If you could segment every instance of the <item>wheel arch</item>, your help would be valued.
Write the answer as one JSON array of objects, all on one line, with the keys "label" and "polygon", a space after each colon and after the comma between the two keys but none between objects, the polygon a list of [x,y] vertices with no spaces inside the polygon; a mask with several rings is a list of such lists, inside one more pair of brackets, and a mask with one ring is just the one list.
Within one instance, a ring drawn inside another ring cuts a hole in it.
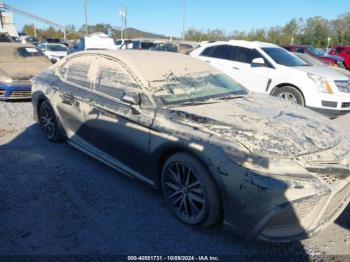
[{"label": "wheel arch", "polygon": [[155,186],[160,192],[162,189],[161,183],[162,175],[162,170],[164,165],[168,158],[177,153],[186,153],[188,154],[200,162],[207,171],[211,177],[216,188],[219,196],[220,214],[220,221],[224,216],[224,193],[220,189],[220,182],[210,169],[208,166],[210,165],[209,159],[207,160],[197,152],[187,147],[175,144],[171,144],[162,147],[156,151],[155,155],[156,159],[155,163],[156,163],[155,169],[156,173],[155,182]]},{"label": "wheel arch", "polygon": [[[200,162],[210,175],[214,182],[216,187],[219,194],[220,202],[221,209],[223,214],[223,196],[224,198],[223,191],[219,190],[220,186],[220,182],[213,173],[208,166],[210,165],[209,159],[208,161],[196,151],[184,146],[172,144],[163,147],[157,150],[155,154],[156,164],[155,169],[156,173],[155,182],[155,187],[160,191],[162,188],[161,184],[162,174],[162,170],[164,165],[168,158],[177,153],[184,153],[188,154]],[[221,213],[221,218],[223,215]]]},{"label": "wheel arch", "polygon": [[285,87],[289,86],[294,88],[299,91],[303,98],[305,105],[306,103],[306,102],[304,94],[302,90],[297,86],[293,84],[287,83],[281,83],[272,88],[271,92],[269,94],[273,96],[274,96],[274,93],[279,89],[283,87]]},{"label": "wheel arch", "polygon": [[46,96],[46,95],[41,92],[36,91],[38,92],[33,93],[32,98],[33,107],[34,111],[34,117],[37,121],[38,119],[38,114],[39,108],[44,101],[49,101],[49,100]]}]

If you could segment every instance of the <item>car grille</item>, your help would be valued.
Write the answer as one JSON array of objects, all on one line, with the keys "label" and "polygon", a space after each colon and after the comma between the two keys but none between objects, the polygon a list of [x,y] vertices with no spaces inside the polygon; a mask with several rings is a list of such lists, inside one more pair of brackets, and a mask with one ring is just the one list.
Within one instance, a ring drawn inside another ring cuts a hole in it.
[{"label": "car grille", "polygon": [[339,91],[339,92],[350,93],[350,81],[346,80],[337,80],[336,79],[335,84],[337,87]]},{"label": "car grille", "polygon": [[31,92],[30,90],[26,90],[22,91],[14,90],[16,91],[12,91],[10,95],[10,97],[18,98],[25,97],[31,97]]},{"label": "car grille", "polygon": [[298,224],[300,220],[304,218],[314,209],[317,204],[321,200],[321,196],[313,196],[296,203],[295,203],[291,206],[290,206],[280,213],[271,218],[271,219],[266,226],[267,228],[271,229],[273,228],[284,227],[288,225],[294,224]]},{"label": "car grille", "polygon": [[349,108],[350,106],[350,102],[346,102],[342,103],[342,108]]},{"label": "car grille", "polygon": [[350,192],[350,188],[349,186],[345,186],[342,190],[335,194],[329,204],[324,214],[324,217],[326,220],[332,216],[337,210],[337,209],[341,207],[344,200],[345,200],[349,197]]},{"label": "car grille", "polygon": [[13,77],[11,78],[15,81],[27,81],[31,79],[31,77],[25,76],[27,77],[23,77],[17,76],[18,77]]}]

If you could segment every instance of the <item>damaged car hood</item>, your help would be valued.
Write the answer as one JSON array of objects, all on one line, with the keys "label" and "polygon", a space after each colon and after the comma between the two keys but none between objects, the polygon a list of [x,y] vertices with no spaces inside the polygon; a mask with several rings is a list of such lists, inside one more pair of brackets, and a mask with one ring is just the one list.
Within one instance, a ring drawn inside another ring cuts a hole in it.
[{"label": "damaged car hood", "polygon": [[343,140],[343,134],[334,128],[329,120],[322,116],[312,111],[297,105],[294,105],[273,97],[262,95],[254,95],[241,98],[226,100],[218,100],[211,103],[192,105],[187,105],[166,109],[166,114],[170,116],[171,120],[203,131],[224,139],[238,142],[252,153],[258,155],[263,155],[289,157],[296,157],[302,155],[318,152],[329,149],[338,145]]}]

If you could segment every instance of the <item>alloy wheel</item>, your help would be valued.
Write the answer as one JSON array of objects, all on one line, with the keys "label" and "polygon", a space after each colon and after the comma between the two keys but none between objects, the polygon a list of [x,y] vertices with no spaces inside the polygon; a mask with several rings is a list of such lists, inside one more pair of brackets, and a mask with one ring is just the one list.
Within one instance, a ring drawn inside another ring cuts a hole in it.
[{"label": "alloy wheel", "polygon": [[289,92],[280,92],[282,93],[278,94],[278,97],[290,102],[294,104],[297,104],[298,103],[297,98],[294,96],[295,95]]},{"label": "alloy wheel", "polygon": [[173,162],[165,168],[165,173],[163,179],[163,188],[166,199],[178,217],[183,221],[187,223],[194,224],[200,222],[202,218],[205,211],[206,206],[206,202],[203,188],[201,183],[194,171],[183,163],[179,162]]},{"label": "alloy wheel", "polygon": [[46,104],[45,104],[40,107],[39,118],[40,124],[42,129],[47,137],[47,138],[52,139],[55,135],[57,131],[56,129],[57,127],[56,120],[54,114],[54,113],[51,108],[51,107]]}]

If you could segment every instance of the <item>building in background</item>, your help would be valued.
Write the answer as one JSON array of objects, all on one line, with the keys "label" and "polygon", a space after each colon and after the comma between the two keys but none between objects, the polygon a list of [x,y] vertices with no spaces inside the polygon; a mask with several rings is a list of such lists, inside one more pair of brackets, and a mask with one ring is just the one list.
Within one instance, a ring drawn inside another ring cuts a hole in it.
[{"label": "building in background", "polygon": [[13,38],[18,38],[18,33],[15,26],[13,18],[13,14],[9,12],[6,12],[0,11],[0,33],[7,33]]}]

